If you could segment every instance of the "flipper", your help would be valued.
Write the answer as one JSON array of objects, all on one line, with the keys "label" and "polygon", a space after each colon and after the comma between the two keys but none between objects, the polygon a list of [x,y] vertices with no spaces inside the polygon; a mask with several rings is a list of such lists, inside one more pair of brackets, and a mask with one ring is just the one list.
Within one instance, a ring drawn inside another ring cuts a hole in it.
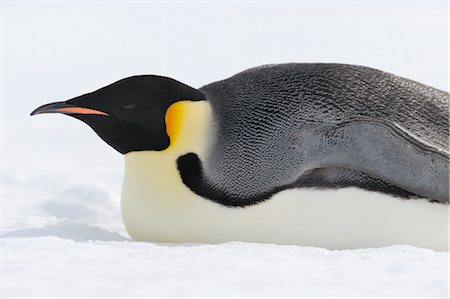
[{"label": "flipper", "polygon": [[364,173],[350,169],[342,168],[318,168],[307,171],[297,180],[296,185],[297,188],[308,188],[321,189],[325,188],[330,189],[336,189],[350,187],[357,187],[365,190],[379,192],[407,199],[419,198],[419,196],[389,183],[372,177]]},{"label": "flipper", "polygon": [[431,199],[447,203],[449,202],[449,153],[426,143],[398,125],[390,122],[376,119],[360,118],[341,123],[326,133],[322,139],[315,163],[318,168],[346,168],[361,172],[415,194]]}]

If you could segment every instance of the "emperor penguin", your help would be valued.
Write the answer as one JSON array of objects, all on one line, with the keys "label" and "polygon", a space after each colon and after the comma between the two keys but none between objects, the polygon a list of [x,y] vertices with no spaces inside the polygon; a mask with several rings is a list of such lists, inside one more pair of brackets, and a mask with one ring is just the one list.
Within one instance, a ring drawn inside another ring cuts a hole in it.
[{"label": "emperor penguin", "polygon": [[383,71],[357,65],[314,63],[291,63],[256,67],[196,89],[168,77],[147,75],[129,77],[95,91],[66,101],[47,104],[35,109],[30,115],[46,113],[63,113],[86,123],[108,144],[126,157],[121,205],[122,216],[126,229],[132,238],[140,241],[217,243],[229,241],[240,241],[311,246],[333,249],[367,248],[403,244],[439,250],[448,250],[449,175],[448,126],[449,93]]}]

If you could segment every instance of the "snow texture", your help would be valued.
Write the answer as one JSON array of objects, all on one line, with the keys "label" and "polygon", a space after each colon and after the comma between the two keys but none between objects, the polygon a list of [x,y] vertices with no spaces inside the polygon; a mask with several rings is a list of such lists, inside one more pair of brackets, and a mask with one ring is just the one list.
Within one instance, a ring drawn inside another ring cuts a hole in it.
[{"label": "snow texture", "polygon": [[242,243],[234,242],[216,245],[185,244],[181,245],[142,243],[129,241],[119,235],[86,225],[75,224],[59,219],[46,219],[47,223],[40,219],[35,219],[28,224],[38,223],[44,227],[15,229],[6,233],[4,258],[7,262],[4,266],[5,295],[32,296],[38,292],[46,296],[109,296],[114,297],[149,296],[233,297],[251,296],[274,297],[298,295],[307,296],[370,296],[435,297],[445,297],[447,285],[446,274],[447,253],[436,253],[432,251],[405,246],[397,246],[379,249],[331,251],[317,248]]},{"label": "snow texture", "polygon": [[87,126],[65,116],[47,115],[30,118],[28,114],[36,107],[45,103],[67,99],[95,89],[130,75],[151,73],[169,76],[195,87],[229,76],[248,67],[269,63],[294,62],[336,62],[360,64],[381,69],[443,89],[447,89],[448,20],[446,3],[262,3],[257,5],[249,3],[21,3],[3,2],[2,26],[2,103],[0,116],[2,125],[2,227],[1,234],[2,256],[2,297],[147,297],[366,297],[397,297],[448,298],[448,253],[405,246],[396,246],[384,248],[334,251],[318,248],[234,242],[214,245],[200,244],[163,244],[135,242],[128,237],[120,218],[120,195],[123,166],[122,157],[107,146]]}]

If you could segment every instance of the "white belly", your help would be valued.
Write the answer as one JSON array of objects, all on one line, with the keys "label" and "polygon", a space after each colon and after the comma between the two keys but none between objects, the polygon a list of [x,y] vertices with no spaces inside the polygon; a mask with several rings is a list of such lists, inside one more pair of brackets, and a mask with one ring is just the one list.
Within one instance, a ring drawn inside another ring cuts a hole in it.
[{"label": "white belly", "polygon": [[122,199],[122,214],[125,225],[131,237],[136,240],[177,243],[182,242],[217,243],[229,241],[241,241],[314,246],[336,249],[375,247],[403,244],[440,250],[448,250],[448,205],[433,203],[423,200],[405,200],[354,188],[322,191],[307,189],[294,189],[281,192],[269,200],[257,205],[243,208],[228,208],[193,194],[182,182],[176,169],[174,156],[161,152],[133,152],[127,154]]}]

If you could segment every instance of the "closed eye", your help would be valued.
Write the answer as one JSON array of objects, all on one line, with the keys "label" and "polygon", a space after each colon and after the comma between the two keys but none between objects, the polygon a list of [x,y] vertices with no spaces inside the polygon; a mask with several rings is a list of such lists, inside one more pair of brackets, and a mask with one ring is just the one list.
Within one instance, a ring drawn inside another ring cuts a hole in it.
[{"label": "closed eye", "polygon": [[136,104],[128,104],[121,107],[121,108],[125,110],[130,110],[136,107]]}]

